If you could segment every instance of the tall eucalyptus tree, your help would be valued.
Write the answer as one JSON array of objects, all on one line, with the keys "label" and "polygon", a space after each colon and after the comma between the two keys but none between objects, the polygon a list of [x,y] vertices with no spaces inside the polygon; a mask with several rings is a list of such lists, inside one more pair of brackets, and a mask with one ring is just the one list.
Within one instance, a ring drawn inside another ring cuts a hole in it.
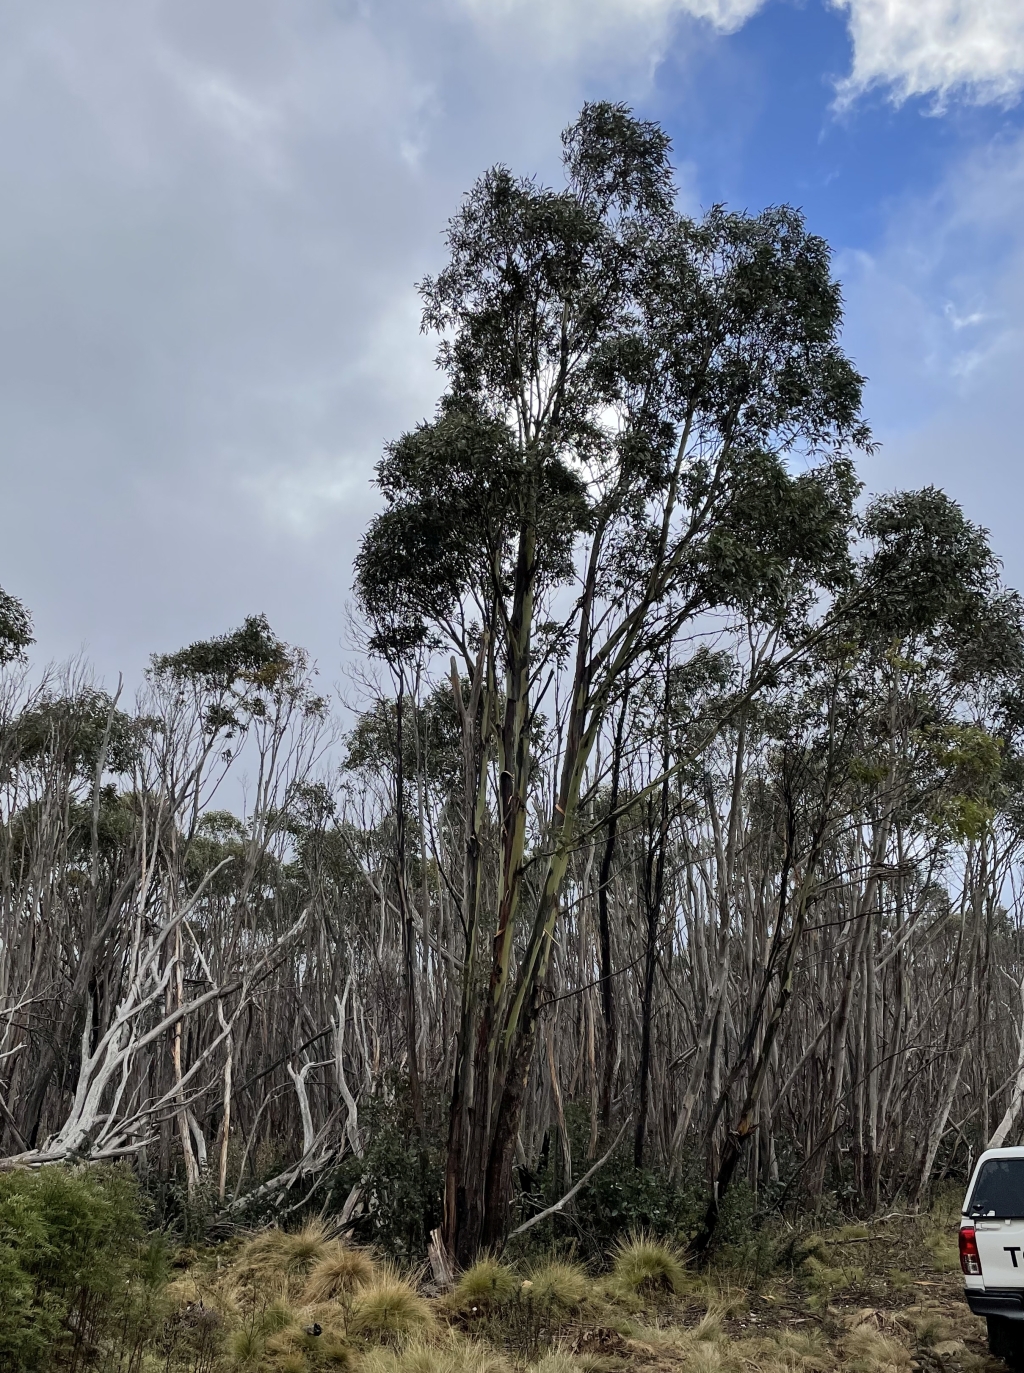
[{"label": "tall eucalyptus tree", "polygon": [[[676,211],[665,133],[619,106],[594,103],[563,136],[566,189],[552,190],[497,166],[477,182],[448,226],[449,265],[422,285],[424,325],[440,334],[438,359],[447,383],[436,418],[393,442],[377,469],[385,506],[364,539],[358,560],[358,592],[385,645],[422,640],[450,653],[465,735],[466,853],[462,900],[466,943],[459,1047],[450,1126],[444,1233],[459,1261],[501,1240],[506,1229],[517,1133],[566,870],[578,836],[581,790],[602,726],[631,675],[711,614],[742,610],[761,625],[742,688],[748,695],[803,635],[814,603],[845,585],[855,483],[849,453],[869,438],[859,414],[861,379],[837,343],[842,307],[825,243],[807,231],[798,212],[783,207],[752,216],[714,209],[698,222]],[[537,720],[542,707],[558,717],[556,783],[543,813],[530,814]],[[498,871],[493,894],[482,880],[491,760],[495,767]],[[562,661],[571,665],[558,702],[549,688]]]}]

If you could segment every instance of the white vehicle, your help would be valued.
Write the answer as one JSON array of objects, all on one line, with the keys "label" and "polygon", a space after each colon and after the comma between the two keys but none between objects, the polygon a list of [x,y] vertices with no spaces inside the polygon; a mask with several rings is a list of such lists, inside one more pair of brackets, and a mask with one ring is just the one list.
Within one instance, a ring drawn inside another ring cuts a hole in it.
[{"label": "white vehicle", "polygon": [[959,1236],[960,1263],[964,1274],[966,1299],[973,1313],[986,1318],[990,1351],[1014,1367],[1024,1369],[1024,1146],[988,1150],[980,1156],[964,1200]]}]

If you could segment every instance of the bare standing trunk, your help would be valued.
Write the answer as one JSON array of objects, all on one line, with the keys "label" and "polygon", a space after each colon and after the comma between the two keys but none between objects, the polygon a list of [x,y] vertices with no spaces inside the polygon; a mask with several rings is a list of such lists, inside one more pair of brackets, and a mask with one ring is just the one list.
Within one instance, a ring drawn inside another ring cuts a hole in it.
[{"label": "bare standing trunk", "polygon": [[184,1003],[184,991],[182,965],[181,932],[179,924],[175,931],[173,954],[174,973],[173,977],[174,999],[172,1008],[176,1016],[172,1031],[172,1058],[177,1104],[175,1115],[179,1139],[185,1166],[187,1194],[190,1200],[194,1197],[200,1181],[200,1167],[194,1151],[183,1082],[182,1046],[183,1018],[180,1013]]},{"label": "bare standing trunk", "polygon": [[641,999],[641,1032],[637,1116],[634,1143],[634,1168],[642,1168],[649,1110],[649,1093],[651,1070],[651,1049],[654,991],[658,951],[658,937],[664,894],[665,865],[669,823],[668,723],[670,674],[666,665],[662,767],[665,775],[660,788],[660,806],[656,832],[653,823],[653,807],[649,812],[651,835],[645,863],[644,892],[646,913],[643,984]]},{"label": "bare standing trunk", "polygon": [[610,1127],[616,1062],[616,1004],[613,980],[609,893],[615,856],[619,817],[618,813],[623,741],[629,701],[628,688],[624,695],[614,735],[607,827],[599,874],[598,899],[601,1007],[604,1033],[603,1041],[602,1074],[599,1115],[602,1130],[607,1134]]},{"label": "bare standing trunk", "polygon": [[402,924],[403,974],[406,1050],[413,1117],[417,1131],[423,1135],[423,1111],[419,1064],[416,1005],[416,937],[414,907],[410,899],[407,884],[404,749],[404,721],[405,709],[404,670],[399,666],[396,723],[396,880]]},{"label": "bare standing trunk", "polygon": [[1020,1015],[1016,1071],[1014,1075],[1010,1100],[1005,1112],[986,1144],[985,1149],[991,1149],[1003,1147],[1020,1113],[1024,1095],[1024,978],[1021,978],[1017,988],[1020,1005]]}]

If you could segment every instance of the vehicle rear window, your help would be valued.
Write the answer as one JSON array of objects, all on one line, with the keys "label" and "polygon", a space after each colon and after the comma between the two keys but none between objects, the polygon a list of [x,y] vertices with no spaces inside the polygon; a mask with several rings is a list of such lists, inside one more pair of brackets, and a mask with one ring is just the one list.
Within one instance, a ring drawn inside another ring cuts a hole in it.
[{"label": "vehicle rear window", "polygon": [[997,1218],[1024,1217],[1024,1158],[991,1159],[983,1164],[973,1189],[967,1210],[971,1216],[989,1216]]}]

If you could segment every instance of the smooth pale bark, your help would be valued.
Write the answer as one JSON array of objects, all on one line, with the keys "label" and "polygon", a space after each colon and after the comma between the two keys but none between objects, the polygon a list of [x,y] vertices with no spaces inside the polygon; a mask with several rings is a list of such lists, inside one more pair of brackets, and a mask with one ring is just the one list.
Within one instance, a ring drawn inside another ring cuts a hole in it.
[{"label": "smooth pale bark", "polygon": [[989,1138],[985,1147],[989,1149],[999,1148],[1004,1145],[1020,1113],[1024,1095],[1024,978],[1022,978],[1017,989],[1020,1002],[1020,1029],[1018,1043],[1017,1064],[1009,1103],[1001,1119]]}]

